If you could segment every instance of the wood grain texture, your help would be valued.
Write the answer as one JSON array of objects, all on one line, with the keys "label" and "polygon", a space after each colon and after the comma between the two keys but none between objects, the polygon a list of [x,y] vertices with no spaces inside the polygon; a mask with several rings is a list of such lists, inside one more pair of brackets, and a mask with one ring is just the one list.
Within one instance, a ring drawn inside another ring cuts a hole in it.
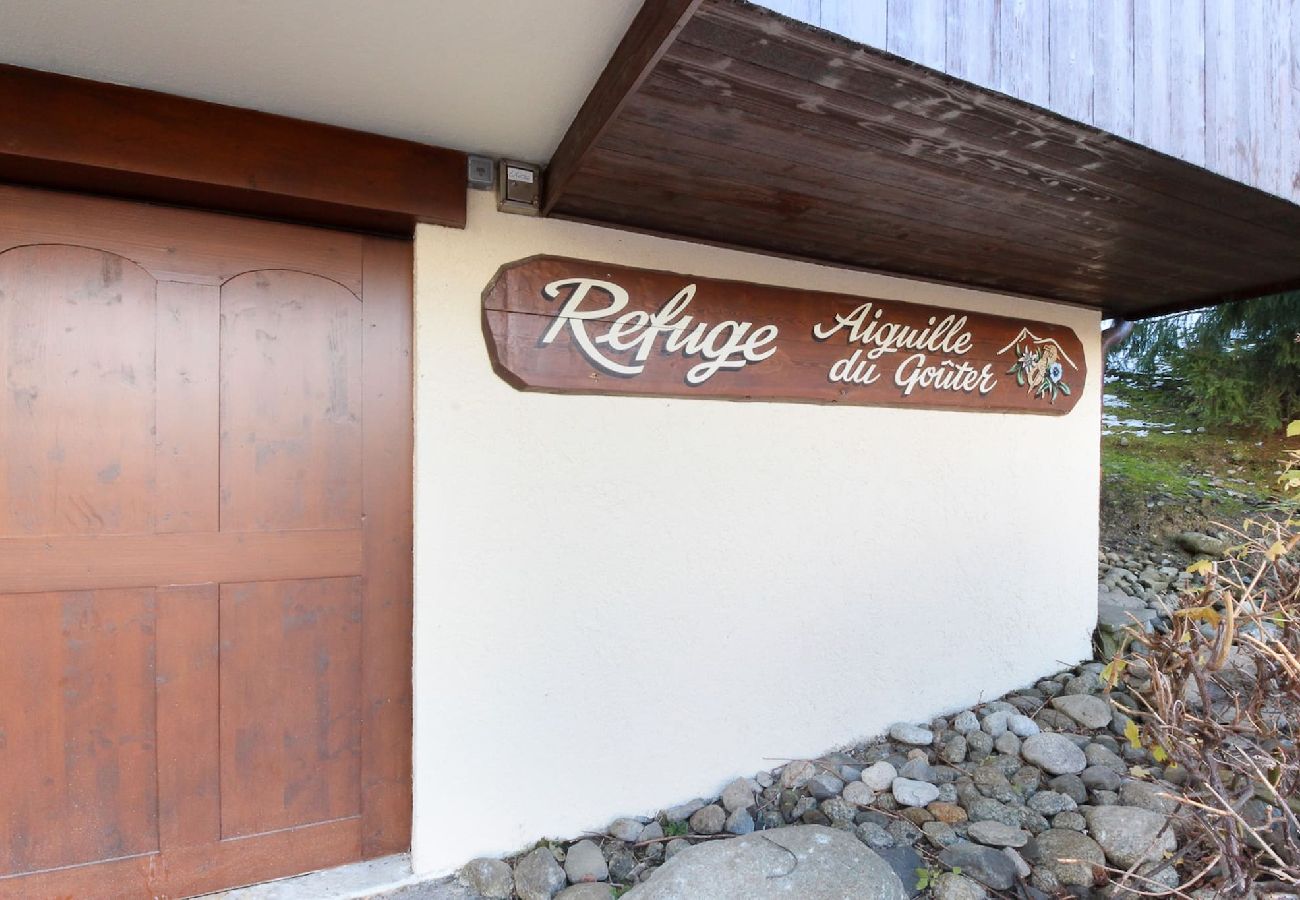
[{"label": "wood grain texture", "polygon": [[368,325],[363,336],[365,433],[362,451],[362,476],[366,505],[363,584],[366,601],[361,640],[365,667],[362,674],[362,786],[363,850],[367,858],[402,851],[410,846],[412,791],[411,787],[413,575],[413,480],[410,473],[413,450],[413,248],[410,243],[373,238],[368,241],[364,292]]},{"label": "wood grain texture", "polygon": [[156,591],[157,613],[157,709],[159,849],[167,849],[215,844],[221,837],[220,731],[217,711],[220,707],[219,665],[221,660],[219,622],[219,586],[214,583],[161,588]]},{"label": "wood grain texture", "polygon": [[298,578],[316,574],[330,577],[359,575],[362,568],[362,536],[359,530],[331,531],[310,531],[179,533],[45,537],[37,538],[0,538],[0,592],[17,593],[46,589],[77,590],[95,586],[120,588],[148,585],[168,585]]},{"label": "wood grain texture", "polygon": [[0,65],[0,180],[164,202],[333,226],[410,235],[416,221],[464,227],[466,156],[461,152],[153,92]]},{"label": "wood grain texture", "polygon": [[[155,601],[152,590],[143,590],[0,595],[0,797],[0,878],[157,850],[155,771],[154,640]],[[50,821],[62,822],[62,828],[48,828]]]},{"label": "wood grain texture", "polygon": [[1048,26],[1050,38],[1048,103],[1053,110],[1081,122],[1093,122],[1094,74],[1092,0],[1054,0],[1048,6]]},{"label": "wood grain texture", "polygon": [[545,176],[542,212],[547,215],[553,208],[553,197],[561,195],[591,148],[617,114],[625,101],[659,60],[660,56],[702,0],[646,0],[552,156]]},{"label": "wood grain texture", "polygon": [[[1291,204],[1022,102],[729,0],[705,0],[601,136],[552,208],[560,216],[794,257],[1078,303],[1132,317],[1159,309],[1186,308],[1300,283],[1297,257],[1300,210]],[[1125,18],[1130,7],[1120,0],[1078,6],[1078,29],[1100,31],[1099,10]],[[1116,70],[1129,26],[1114,22]],[[1103,100],[1122,118],[1129,102],[1120,92]],[[1009,4],[995,4],[1000,34],[1006,34]],[[1036,34],[1035,12],[1026,7],[1020,29]],[[951,28],[948,38],[978,45],[974,36]],[[979,3],[960,0],[961,9],[983,10]],[[1089,102],[1101,96],[1094,77]]]},{"label": "wood grain texture", "polygon": [[220,820],[223,840],[360,815],[361,649],[362,596],[360,578],[225,584],[220,588]]},{"label": "wood grain texture", "polygon": [[[497,373],[519,389],[571,393],[626,394],[737,400],[757,400],[1054,414],[1068,414],[1085,386],[1087,373],[1082,344],[1073,330],[1055,325],[868,298],[719,280],[556,257],[537,257],[504,266],[483,294],[484,329]],[[1044,353],[1043,373],[1051,361],[1059,361],[1050,395],[1041,374],[1009,375],[1024,350]],[[917,340],[906,345],[888,343],[909,328]]]},{"label": "wood grain texture", "polygon": [[[948,49],[943,71],[1050,108],[1054,111],[1294,201],[1300,200],[1300,142],[1286,139],[1295,132],[1300,31],[1295,22],[1295,0],[1053,0],[947,0]],[[854,17],[861,0],[821,0],[820,4],[769,2],[768,6],[794,18],[878,47],[882,40],[858,37],[839,24]],[[877,34],[914,33],[922,5],[899,1],[888,6],[887,20],[876,27]],[[923,64],[934,65],[934,54],[896,39],[890,49]],[[995,37],[991,50],[985,45],[988,34]]]},{"label": "wood grain texture", "polygon": [[0,897],[186,896],[406,849],[410,827],[411,242],[4,186],[0,206],[0,366],[11,388],[0,394],[0,694]]},{"label": "wood grain texture", "polygon": [[945,72],[987,88],[996,88],[998,83],[999,63],[999,0],[948,0],[946,10],[947,51]]},{"label": "wood grain texture", "polygon": [[1049,5],[1035,0],[1002,0],[997,24],[999,37],[999,72],[998,90],[1039,106],[1047,107],[1051,100],[1051,64],[1049,52]]},{"label": "wood grain texture", "polygon": [[250,273],[233,278],[221,288],[220,480],[221,528],[229,531],[322,530],[359,529],[362,509],[361,459],[362,421],[361,403],[363,306],[359,297],[338,284],[312,274],[280,270]]},{"label": "wood grain texture", "polygon": [[945,70],[947,60],[946,7],[945,0],[888,0],[888,29],[886,50],[935,69]]},{"label": "wood grain texture", "polygon": [[1088,122],[1104,130],[1120,135],[1132,137],[1135,129],[1134,94],[1135,88],[1134,65],[1134,0],[1091,0],[1090,22],[1093,81],[1092,115]]}]

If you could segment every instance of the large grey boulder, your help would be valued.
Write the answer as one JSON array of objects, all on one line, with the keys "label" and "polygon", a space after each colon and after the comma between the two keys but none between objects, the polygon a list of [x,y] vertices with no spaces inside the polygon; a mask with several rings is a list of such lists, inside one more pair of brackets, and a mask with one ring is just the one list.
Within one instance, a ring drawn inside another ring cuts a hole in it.
[{"label": "large grey boulder", "polygon": [[822,826],[794,826],[757,833],[733,839],[701,843],[678,853],[644,882],[625,894],[626,900],[680,900],[684,898],[709,898],[713,900],[789,900],[906,900],[907,895],[896,873],[875,853],[849,833]]}]

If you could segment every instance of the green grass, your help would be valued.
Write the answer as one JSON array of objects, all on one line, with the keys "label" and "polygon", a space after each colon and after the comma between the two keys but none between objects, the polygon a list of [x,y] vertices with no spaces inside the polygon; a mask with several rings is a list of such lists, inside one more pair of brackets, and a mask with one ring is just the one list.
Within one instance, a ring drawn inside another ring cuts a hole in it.
[{"label": "green grass", "polygon": [[[1176,503],[1194,505],[1211,518],[1237,518],[1248,505],[1245,500],[1227,495],[1229,490],[1256,500],[1276,495],[1278,462],[1284,445],[1283,434],[1264,434],[1238,429],[1223,429],[1195,432],[1200,423],[1190,419],[1168,392],[1146,391],[1119,384],[1107,384],[1107,393],[1115,394],[1128,403],[1127,407],[1111,410],[1122,419],[1138,419],[1149,422],[1170,423],[1173,435],[1154,430],[1144,436],[1120,431],[1102,437],[1103,496],[1112,513],[1127,508],[1138,515],[1152,496],[1170,494]],[[1211,493],[1210,500],[1202,500],[1198,493]],[[1220,479],[1220,486],[1211,485],[1214,478]]]}]

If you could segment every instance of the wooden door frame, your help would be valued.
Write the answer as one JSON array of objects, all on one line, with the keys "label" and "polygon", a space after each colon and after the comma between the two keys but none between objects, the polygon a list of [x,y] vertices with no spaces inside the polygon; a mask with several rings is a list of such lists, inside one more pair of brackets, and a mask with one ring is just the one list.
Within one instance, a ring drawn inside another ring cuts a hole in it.
[{"label": "wooden door frame", "polygon": [[184,206],[409,238],[417,222],[464,228],[466,217],[466,156],[463,152],[255,111],[0,64],[0,180],[18,184]]},{"label": "wooden door frame", "polygon": [[[362,456],[366,569],[362,584],[369,603],[363,625],[362,744],[362,859],[409,850],[411,828],[413,495],[413,236],[416,223],[464,228],[466,216],[466,153],[159,93],[0,65],[0,182],[369,233],[367,252],[378,264],[364,268],[365,302],[397,306],[401,314],[384,316],[379,327],[365,329],[363,355],[371,359],[404,358],[408,363],[364,384],[366,412],[384,427],[366,429]],[[400,747],[382,771],[366,766],[377,746]],[[366,490],[381,482],[390,490]]]}]

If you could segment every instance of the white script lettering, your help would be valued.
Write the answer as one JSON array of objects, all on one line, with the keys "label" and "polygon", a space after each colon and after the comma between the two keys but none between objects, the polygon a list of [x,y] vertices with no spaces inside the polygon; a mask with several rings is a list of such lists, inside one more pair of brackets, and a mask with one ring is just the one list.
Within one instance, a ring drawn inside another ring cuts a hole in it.
[{"label": "white script lettering", "polygon": [[[684,314],[695,294],[697,285],[689,284],[651,313],[635,310],[620,314],[629,303],[628,291],[615,283],[586,278],[568,278],[551,282],[544,287],[544,294],[553,301],[569,290],[555,318],[541,338],[541,344],[550,345],[567,327],[581,350],[592,364],[617,375],[631,376],[641,374],[658,338],[663,337],[663,352],[703,358],[685,374],[688,385],[701,385],[722,369],[733,370],[770,358],[776,351],[777,326],[769,324],[755,328],[753,322],[728,320],[712,325],[695,321],[693,316]],[[606,331],[592,336],[587,323],[617,315]],[[609,357],[601,350],[602,345],[618,353],[634,352],[630,361],[625,363]],[[594,295],[595,306],[582,308],[589,295]]]}]

